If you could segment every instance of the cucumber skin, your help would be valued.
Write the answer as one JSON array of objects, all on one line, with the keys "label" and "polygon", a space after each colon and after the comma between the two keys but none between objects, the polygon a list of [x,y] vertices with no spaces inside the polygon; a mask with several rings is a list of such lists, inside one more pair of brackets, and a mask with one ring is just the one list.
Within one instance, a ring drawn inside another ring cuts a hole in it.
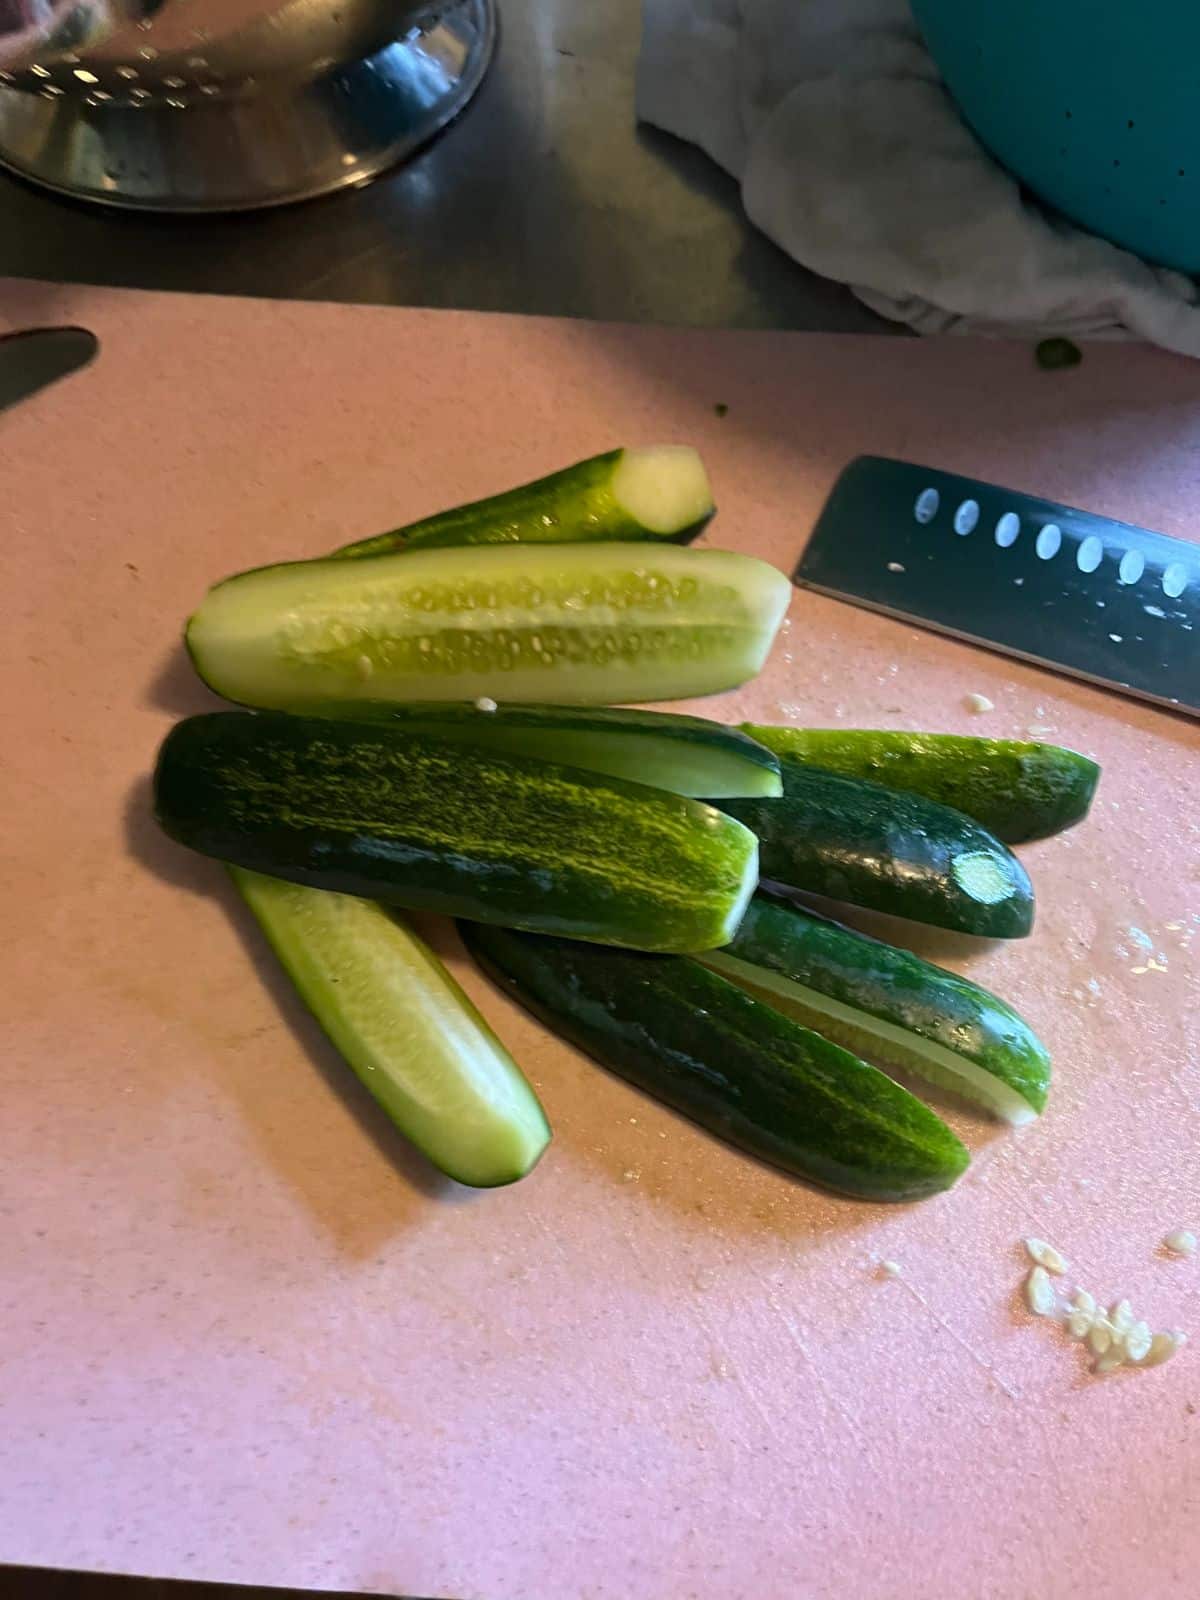
[{"label": "cucumber skin", "polygon": [[298,883],[432,911],[653,949],[698,950],[724,943],[755,871],[754,836],[700,802],[545,762],[506,758],[378,726],[273,713],[217,712],[178,722],[162,744],[155,776],[155,812],[168,835],[203,854]]},{"label": "cucumber skin", "polygon": [[903,1028],[979,1065],[1018,1091],[1038,1114],[1045,1108],[1050,1074],[1049,1055],[1029,1025],[1004,1002],[979,985],[906,952],[760,890],[753,898],[732,942],[720,952],[769,970],[853,1008]]},{"label": "cucumber skin", "polygon": [[[1007,848],[971,818],[923,797],[862,780],[846,778],[780,755],[784,792],[780,799],[720,800],[719,807],[751,828],[759,838],[761,878],[837,901],[983,937],[1018,938],[1031,932],[1034,909],[1033,890],[1025,870]],[[986,855],[1013,892],[992,905],[971,897],[956,881],[951,868],[957,857]]]},{"label": "cucumber skin", "polygon": [[[320,995],[322,949],[295,937],[296,930],[281,919],[275,891],[285,888],[289,895],[322,895],[326,892],[297,888],[232,865],[228,870],[234,884],[299,997],[336,1050],[400,1132],[444,1174],[458,1182],[476,1188],[494,1188],[517,1182],[532,1170],[550,1143],[551,1131],[535,1093],[481,1015],[437,957],[407,925],[394,921],[379,905],[356,901],[369,914],[393,924],[392,938],[403,940],[423,960],[432,981],[454,996],[462,1010],[462,1027],[482,1034],[486,1043],[511,1069],[510,1099],[518,1102],[513,1118],[518,1125],[491,1131],[485,1143],[464,1143],[460,1121],[451,1127],[444,1116],[432,1129],[410,1114],[403,1084],[397,1089],[393,1074],[364,1048],[327,999]],[[396,1019],[397,1050],[407,1044],[403,1016]],[[375,952],[375,961],[397,959],[391,947]]]},{"label": "cucumber skin", "polygon": [[689,542],[707,525],[716,510],[673,535],[654,535],[617,505],[611,490],[612,476],[624,451],[620,448],[584,460],[537,480],[502,493],[441,512],[418,522],[343,546],[331,554],[338,559],[367,557],[407,550],[442,548],[486,544],[530,543],[551,544],[587,542]]},{"label": "cucumber skin", "polygon": [[509,733],[515,735],[511,752],[649,784],[691,797],[710,798],[710,790],[657,783],[625,770],[631,763],[580,759],[576,748],[567,756],[546,754],[532,747],[522,750],[520,741],[531,734],[541,742],[563,733],[575,736],[628,737],[632,750],[643,739],[659,739],[666,745],[677,745],[685,759],[691,749],[709,750],[728,759],[742,761],[761,777],[760,795],[780,791],[778,758],[742,731],[725,724],[690,715],[624,708],[505,704],[485,712],[472,702],[418,702],[344,701],[289,708],[299,714],[389,724],[399,732],[412,728],[439,737],[478,744],[479,748],[503,750]]},{"label": "cucumber skin", "polygon": [[719,1136],[790,1173],[858,1198],[894,1201],[921,1198],[950,1187],[969,1164],[967,1150],[931,1110],[876,1069],[780,1014],[688,958],[642,955],[464,923],[459,928],[467,947],[489,976],[556,1032],[641,1088]]},{"label": "cucumber skin", "polygon": [[840,729],[804,729],[744,723],[741,730],[770,749],[844,776],[866,779],[893,789],[914,792],[971,816],[1008,845],[1050,837],[1079,823],[1087,816],[1101,775],[1099,765],[1077,752],[1056,745],[968,736]]}]

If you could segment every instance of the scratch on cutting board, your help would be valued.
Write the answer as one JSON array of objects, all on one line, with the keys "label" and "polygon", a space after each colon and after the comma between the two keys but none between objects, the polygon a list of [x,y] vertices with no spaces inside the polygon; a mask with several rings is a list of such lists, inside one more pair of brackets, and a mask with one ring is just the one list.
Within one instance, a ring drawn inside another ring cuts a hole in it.
[{"label": "scratch on cutting board", "polygon": [[782,1437],[774,1418],[758,1397],[754,1387],[744,1376],[736,1364],[730,1364],[730,1371],[732,1378],[762,1422],[764,1428],[776,1444],[782,1442]]},{"label": "scratch on cutting board", "polygon": [[971,1344],[966,1340],[942,1317],[937,1313],[921,1293],[906,1279],[902,1277],[895,1280],[922,1308],[931,1319],[984,1371],[1000,1390],[1016,1403],[1021,1404],[1021,1394],[1009,1385]]},{"label": "scratch on cutting board", "polygon": [[857,1424],[845,1404],[829,1386],[807,1346],[800,1329],[791,1315],[774,1294],[768,1294],[767,1303],[780,1319],[800,1354],[810,1368],[816,1383],[827,1403],[838,1412],[852,1430],[857,1429]]},{"label": "scratch on cutting board", "polygon": [[776,1445],[783,1441],[775,1419],[762,1403],[753,1386],[742,1373],[737,1363],[726,1359],[725,1347],[707,1307],[701,1301],[697,1306],[698,1321],[710,1338],[713,1348],[713,1366],[720,1376],[733,1382],[757,1415],[764,1429]]},{"label": "scratch on cutting board", "polygon": [[557,1259],[560,1263],[567,1260],[567,1253],[560,1231],[555,1228],[550,1220],[531,1207],[528,1214],[531,1222],[545,1237],[550,1247],[549,1254]]}]

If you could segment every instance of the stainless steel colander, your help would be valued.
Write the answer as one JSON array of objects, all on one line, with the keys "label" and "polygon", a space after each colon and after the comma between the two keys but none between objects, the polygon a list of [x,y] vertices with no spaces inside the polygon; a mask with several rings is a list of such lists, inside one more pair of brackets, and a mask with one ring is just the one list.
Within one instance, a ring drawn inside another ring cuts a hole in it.
[{"label": "stainless steel colander", "polygon": [[[243,209],[292,201],[365,181],[431,136],[463,106],[486,70],[494,39],[492,0],[456,0],[433,8],[416,0],[170,0],[154,9],[121,0],[127,19],[71,31],[53,30],[41,55],[0,72],[0,163],[53,188],[114,205],[184,211]],[[30,6],[37,0],[0,0]]]},{"label": "stainless steel colander", "polygon": [[129,22],[139,20],[153,12],[162,0],[0,0],[0,69],[22,66],[47,55],[54,56],[65,50],[77,49],[85,42],[93,43]]}]

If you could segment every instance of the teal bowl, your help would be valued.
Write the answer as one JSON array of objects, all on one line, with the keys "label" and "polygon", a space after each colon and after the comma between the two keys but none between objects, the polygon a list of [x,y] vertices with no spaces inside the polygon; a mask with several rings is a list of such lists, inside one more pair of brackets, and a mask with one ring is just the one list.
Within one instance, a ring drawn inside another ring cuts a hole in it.
[{"label": "teal bowl", "polygon": [[1200,266],[1200,2],[1192,0],[913,0],[913,10],[929,49],[965,120],[999,161],[1045,203],[1086,228],[1157,263],[1195,274]]}]

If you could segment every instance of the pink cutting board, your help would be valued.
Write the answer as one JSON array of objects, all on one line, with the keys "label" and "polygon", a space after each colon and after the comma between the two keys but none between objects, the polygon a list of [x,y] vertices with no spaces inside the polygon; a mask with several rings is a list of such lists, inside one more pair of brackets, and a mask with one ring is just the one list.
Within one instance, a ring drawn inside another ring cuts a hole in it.
[{"label": "pink cutting board", "polygon": [[[1119,1600],[1195,1596],[1200,1557],[1200,1366],[1195,1345],[1159,1371],[1091,1378],[1079,1350],[1021,1307],[1022,1235],[1049,1237],[1097,1295],[1127,1294],[1155,1326],[1200,1330],[1200,1262],[1169,1262],[1156,1247],[1169,1227],[1200,1224],[1198,729],[1194,723],[804,593],[757,684],[706,706],[715,715],[1018,735],[1036,725],[1104,762],[1103,795],[1086,827],[1025,852],[1042,900],[1035,936],[1004,948],[917,934],[919,946],[1011,996],[1054,1048],[1058,1082],[1045,1120],[1016,1134],[952,1110],[976,1162],[955,1192],[916,1207],[869,1206],[816,1192],[725,1147],[555,1041],[452,959],[541,1092],[557,1137],[541,1167],[519,1187],[479,1196],[442,1181],[406,1150],[300,1012],[214,866],[160,839],[147,812],[147,770],[171,718],[211,703],[182,660],[179,625],[211,580],[237,567],[312,553],[623,441],[694,440],[708,458],[722,510],[710,539],[791,566],[839,468],[862,450],[927,460],[1187,536],[1200,498],[1200,366],[1138,348],[1092,347],[1075,373],[1039,373],[1027,345],[651,330],[477,315],[193,299],[10,283],[0,289],[7,324],[79,320],[101,335],[96,364],[1,417],[4,827],[0,1560],[494,1600]],[[968,691],[996,702],[986,717],[966,713]]]}]

